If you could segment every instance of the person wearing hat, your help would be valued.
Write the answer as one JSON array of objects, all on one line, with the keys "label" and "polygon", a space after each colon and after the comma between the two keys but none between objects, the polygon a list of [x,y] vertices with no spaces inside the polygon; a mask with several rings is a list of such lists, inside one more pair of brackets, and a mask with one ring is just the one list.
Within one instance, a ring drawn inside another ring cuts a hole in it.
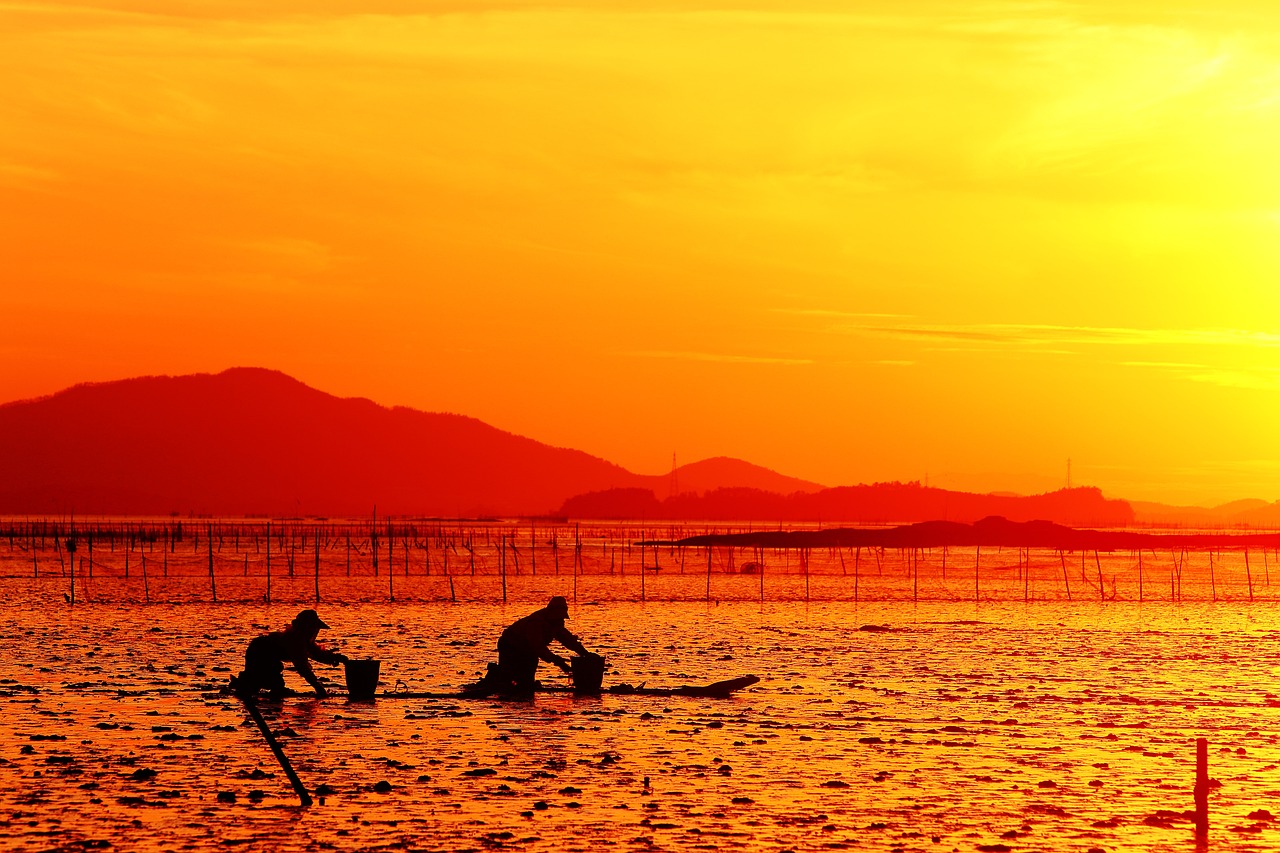
[{"label": "person wearing hat", "polygon": [[232,679],[232,687],[239,696],[252,696],[265,689],[273,698],[288,694],[283,677],[284,664],[288,662],[315,690],[317,697],[327,696],[327,690],[311,668],[310,661],[315,660],[332,666],[348,662],[346,655],[322,649],[316,642],[318,631],[329,627],[312,608],[300,612],[286,629],[259,636],[251,641],[246,651],[244,671]]},{"label": "person wearing hat", "polygon": [[568,617],[568,602],[563,596],[554,596],[547,606],[521,618],[504,630],[498,642],[498,670],[501,681],[521,692],[532,692],[536,687],[536,672],[540,660],[555,664],[567,673],[571,672],[570,664],[566,659],[550,650],[549,645],[554,640],[572,651],[584,656],[591,655],[577,637],[568,631],[564,624]]}]

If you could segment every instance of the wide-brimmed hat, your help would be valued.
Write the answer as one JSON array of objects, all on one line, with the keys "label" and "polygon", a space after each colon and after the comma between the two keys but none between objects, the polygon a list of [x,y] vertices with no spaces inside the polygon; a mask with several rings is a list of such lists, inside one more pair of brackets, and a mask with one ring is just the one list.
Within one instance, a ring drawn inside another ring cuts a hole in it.
[{"label": "wide-brimmed hat", "polygon": [[568,618],[569,609],[567,599],[562,596],[555,596],[551,598],[546,610],[554,614],[563,614],[564,618]]},{"label": "wide-brimmed hat", "polygon": [[303,628],[309,628],[313,627],[325,629],[329,628],[329,625],[322,621],[314,609],[307,609],[300,612],[293,621],[293,625]]}]

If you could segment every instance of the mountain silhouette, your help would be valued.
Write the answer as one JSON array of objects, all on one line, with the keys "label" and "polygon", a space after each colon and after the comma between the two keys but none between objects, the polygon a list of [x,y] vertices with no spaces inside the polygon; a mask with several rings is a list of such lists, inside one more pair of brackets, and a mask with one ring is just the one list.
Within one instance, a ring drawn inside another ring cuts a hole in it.
[{"label": "mountain silhouette", "polygon": [[[362,398],[337,398],[273,370],[241,367],[215,374],[149,377],[79,385],[43,398],[0,405],[0,513],[364,515],[377,505],[379,513],[451,516],[547,514],[575,494],[617,487],[670,492],[671,474],[643,476],[578,450],[558,448],[507,432],[466,416],[384,407]],[[731,486],[796,491],[822,488],[739,460],[718,457],[678,468],[675,479],[681,491]]]},{"label": "mountain silhouette", "polygon": [[1097,489],[1073,489],[1025,498],[968,494],[899,483],[827,488],[736,459],[716,457],[677,468],[674,474],[640,475],[578,450],[553,447],[461,415],[382,406],[361,398],[340,398],[312,388],[280,372],[258,368],[235,368],[216,374],[142,378],[79,385],[42,398],[0,405],[0,514],[148,514],[364,516],[377,507],[379,514],[462,517],[554,514],[586,518],[638,518],[900,522],[934,519],[969,521],[995,514],[1016,520],[1042,518],[1070,524],[1125,525],[1134,518],[1127,502],[1105,500]]},{"label": "mountain silhouette", "polygon": [[171,513],[304,515],[368,515],[376,504],[380,513],[463,516],[544,512],[579,491],[636,484],[637,477],[621,467],[579,451],[553,447],[494,428],[470,417],[383,407],[365,399],[333,397],[278,372],[256,368],[234,368],[218,374],[142,378],[76,386],[42,399],[0,405],[0,513],[47,513],[62,512],[130,514]]}]

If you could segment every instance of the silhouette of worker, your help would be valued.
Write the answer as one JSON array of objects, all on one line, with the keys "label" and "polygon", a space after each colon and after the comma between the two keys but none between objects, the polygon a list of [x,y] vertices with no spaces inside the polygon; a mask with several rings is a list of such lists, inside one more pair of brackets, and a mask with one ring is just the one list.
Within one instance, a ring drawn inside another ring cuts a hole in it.
[{"label": "silhouette of worker", "polygon": [[284,663],[291,663],[296,671],[315,689],[317,697],[327,696],[326,689],[311,668],[310,661],[315,660],[332,666],[348,662],[346,655],[322,649],[316,642],[318,631],[329,626],[321,620],[315,610],[307,609],[300,612],[286,629],[259,636],[250,642],[245,655],[245,668],[238,678],[232,678],[232,686],[237,695],[251,697],[263,689],[276,698],[289,694],[283,679]]},{"label": "silhouette of worker", "polygon": [[520,619],[504,630],[498,642],[498,675],[504,685],[510,685],[520,692],[532,692],[536,687],[536,672],[540,660],[555,664],[567,673],[571,673],[571,666],[567,660],[549,649],[549,645],[553,639],[572,651],[584,656],[590,655],[578,638],[567,630],[564,624],[568,616],[568,602],[563,596],[554,596],[547,606]]}]

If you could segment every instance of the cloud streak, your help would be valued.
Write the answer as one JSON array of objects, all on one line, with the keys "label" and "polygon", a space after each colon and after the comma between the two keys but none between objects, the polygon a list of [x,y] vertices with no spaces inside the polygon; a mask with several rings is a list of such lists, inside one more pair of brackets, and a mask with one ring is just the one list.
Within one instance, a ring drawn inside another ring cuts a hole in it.
[{"label": "cloud streak", "polygon": [[674,351],[655,350],[651,351],[633,351],[625,354],[634,358],[679,360],[685,361],[742,364],[800,366],[813,364],[814,360],[805,358],[789,358],[686,351]]},{"label": "cloud streak", "polygon": [[1110,346],[1188,346],[1227,347],[1257,350],[1280,350],[1280,333],[1241,329],[1148,329],[1128,327],[1078,326],[1039,324],[959,324],[955,325],[862,325],[845,327],[843,331],[903,339],[963,343],[987,343],[997,346],[1021,346],[1050,347],[1099,345]]}]

